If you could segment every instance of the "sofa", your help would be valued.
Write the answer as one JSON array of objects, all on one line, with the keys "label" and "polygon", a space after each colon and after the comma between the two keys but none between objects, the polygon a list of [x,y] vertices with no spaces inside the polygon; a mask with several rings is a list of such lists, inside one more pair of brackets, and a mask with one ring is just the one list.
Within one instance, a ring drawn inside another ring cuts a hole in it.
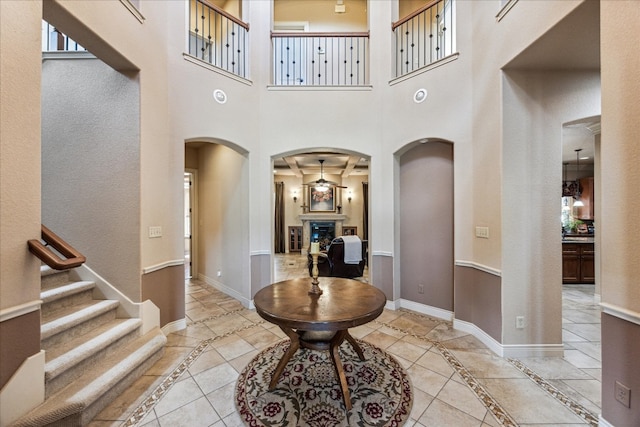
[{"label": "sofa", "polygon": [[[356,264],[346,264],[344,261],[344,242],[342,237],[336,237],[331,242],[327,250],[319,253],[318,258],[318,276],[328,277],[354,278],[363,276],[365,266],[367,262],[367,241],[361,241],[362,249],[362,260]],[[308,265],[309,275],[312,276],[313,258],[311,254],[308,254]]]}]

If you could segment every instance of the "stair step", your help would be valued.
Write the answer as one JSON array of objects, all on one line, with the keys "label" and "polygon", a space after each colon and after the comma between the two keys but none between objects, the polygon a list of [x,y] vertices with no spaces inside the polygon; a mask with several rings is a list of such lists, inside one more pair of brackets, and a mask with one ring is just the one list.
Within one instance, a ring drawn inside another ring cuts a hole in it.
[{"label": "stair step", "polygon": [[89,369],[78,379],[49,398],[42,404],[15,422],[13,426],[17,427],[44,426],[79,426],[87,424],[116,397],[145,372],[154,363],[161,357],[167,340],[158,327],[143,336],[138,338],[114,353],[93,369]]},{"label": "stair step", "polygon": [[45,376],[46,394],[48,396],[56,392],[83,374],[86,369],[100,362],[111,354],[137,337],[136,331],[142,324],[141,319],[133,318],[131,319],[116,319],[80,337],[62,343],[46,352]]},{"label": "stair step", "polygon": [[41,333],[41,348],[46,350],[57,344],[61,339],[57,340],[56,337],[68,340],[74,337],[79,336],[96,327],[116,317],[116,310],[120,303],[115,300],[95,300],[88,303],[67,307],[54,313],[53,315],[42,318]]},{"label": "stair step", "polygon": [[92,292],[95,287],[95,282],[87,281],[79,281],[41,291],[40,297],[43,302],[42,307],[42,316],[46,318],[50,316],[55,312],[63,308],[89,301],[92,299]]},{"label": "stair step", "polygon": [[41,289],[47,289],[53,287],[62,285],[70,282],[70,270],[56,270],[49,267],[43,264],[40,269],[41,273]]}]

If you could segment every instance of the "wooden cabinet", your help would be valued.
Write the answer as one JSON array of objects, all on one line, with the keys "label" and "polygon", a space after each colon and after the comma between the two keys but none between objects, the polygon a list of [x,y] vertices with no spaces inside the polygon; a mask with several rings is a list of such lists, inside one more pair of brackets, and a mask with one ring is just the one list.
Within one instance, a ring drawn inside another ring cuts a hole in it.
[{"label": "wooden cabinet", "polygon": [[302,226],[289,226],[288,228],[289,248],[289,252],[301,252],[302,244]]},{"label": "wooden cabinet", "polygon": [[595,283],[594,243],[562,243],[562,258],[563,284],[588,284]]},{"label": "wooden cabinet", "polygon": [[579,180],[580,186],[581,195],[580,199],[585,206],[577,208],[577,217],[582,220],[594,220],[594,177],[589,177],[587,178],[583,178]]}]

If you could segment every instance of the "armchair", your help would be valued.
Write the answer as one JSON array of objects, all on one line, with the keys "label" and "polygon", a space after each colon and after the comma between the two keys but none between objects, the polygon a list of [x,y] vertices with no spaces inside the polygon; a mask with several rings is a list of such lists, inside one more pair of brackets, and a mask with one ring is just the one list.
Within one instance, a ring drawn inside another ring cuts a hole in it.
[{"label": "armchair", "polygon": [[[346,264],[344,261],[344,242],[341,236],[333,239],[326,252],[321,252],[318,256],[318,275],[324,277],[333,277],[352,278],[363,276],[367,258],[367,241],[361,241],[362,249],[362,258],[360,262],[356,264]],[[308,265],[309,275],[312,276],[313,260],[312,255],[308,253]]]}]

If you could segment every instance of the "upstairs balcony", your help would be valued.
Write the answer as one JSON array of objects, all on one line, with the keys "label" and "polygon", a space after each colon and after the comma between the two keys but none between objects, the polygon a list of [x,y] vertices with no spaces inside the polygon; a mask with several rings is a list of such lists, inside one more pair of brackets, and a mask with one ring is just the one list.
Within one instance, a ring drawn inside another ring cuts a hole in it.
[{"label": "upstairs balcony", "polygon": [[[313,19],[313,11],[309,11],[307,27],[273,31],[270,34],[272,53],[271,84],[277,86],[357,87],[370,85],[371,55],[377,53],[376,47],[370,44],[369,31],[309,31],[310,24],[320,26]],[[455,0],[425,0],[426,4],[390,25],[393,43],[391,79],[406,77],[410,79],[411,74],[426,69],[431,65],[456,53],[455,32]],[[249,39],[249,25],[208,0],[187,0],[189,7],[187,42],[189,56],[245,80],[250,80],[249,65],[250,52]],[[87,51],[83,47],[43,21],[42,37],[43,51]],[[366,29],[366,20],[354,26]],[[332,24],[323,22],[323,28],[330,28]]]}]

